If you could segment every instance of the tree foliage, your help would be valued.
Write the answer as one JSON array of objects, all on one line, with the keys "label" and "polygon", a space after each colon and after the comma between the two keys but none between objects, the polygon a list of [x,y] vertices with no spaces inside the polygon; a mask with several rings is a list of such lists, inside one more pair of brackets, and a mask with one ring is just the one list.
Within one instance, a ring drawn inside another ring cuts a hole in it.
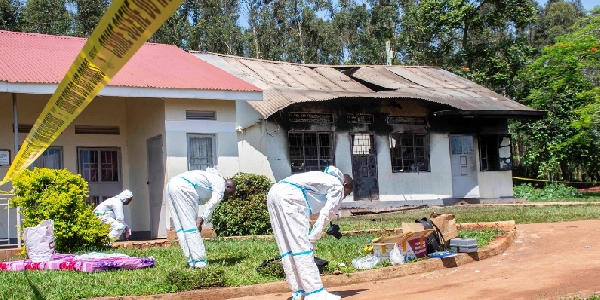
[{"label": "tree foliage", "polygon": [[23,30],[27,32],[32,32],[45,34],[62,35],[69,34],[72,23],[72,18],[66,8],[66,0],[27,0],[24,8],[21,22]]},{"label": "tree foliage", "polygon": [[521,151],[517,153],[522,160],[523,165],[528,166],[531,172],[541,177],[569,180],[575,178],[593,180],[600,180],[600,142],[598,129],[600,94],[600,16],[596,15],[582,20],[576,24],[571,33],[557,38],[555,44],[545,47],[541,56],[525,69],[521,78],[523,88],[520,98],[524,104],[534,108],[549,111],[549,117],[535,122],[516,122],[515,126]]},{"label": "tree foliage", "polygon": [[20,30],[20,16],[22,9],[22,4],[17,0],[0,0],[0,30],[5,30],[16,31]]},{"label": "tree foliage", "polygon": [[74,35],[82,37],[88,37],[92,32],[99,22],[102,16],[108,7],[110,1],[106,0],[72,0],[76,8],[76,12],[73,18],[73,25]]}]

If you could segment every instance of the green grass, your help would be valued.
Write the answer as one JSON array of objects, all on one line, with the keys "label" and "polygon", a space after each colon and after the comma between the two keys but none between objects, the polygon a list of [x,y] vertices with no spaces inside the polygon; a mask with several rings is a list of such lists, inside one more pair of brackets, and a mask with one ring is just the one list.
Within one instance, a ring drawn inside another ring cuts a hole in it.
[{"label": "green grass", "polygon": [[[205,241],[210,269],[205,271],[189,269],[179,246],[175,245],[167,248],[156,248],[145,250],[129,250],[123,249],[118,251],[132,256],[153,256],[156,261],[156,267],[139,270],[131,270],[96,273],[83,273],[71,271],[42,271],[2,272],[0,283],[0,299],[77,299],[101,296],[145,295],[173,292],[178,291],[178,287],[170,279],[173,275],[168,275],[173,271],[180,277],[193,278],[194,273],[203,272],[222,272],[224,278],[220,278],[225,286],[238,286],[282,280],[277,277],[261,275],[255,269],[263,260],[270,259],[278,255],[276,243],[270,239],[249,239],[240,241],[224,240]],[[376,236],[369,234],[356,236],[344,237],[340,240],[327,236],[317,242],[316,256],[328,260],[331,266],[326,269],[329,274],[336,269],[339,263],[345,263],[346,267],[338,267],[344,272],[351,272],[355,271],[351,264],[351,259],[365,255],[362,248]]]},{"label": "green grass", "polygon": [[475,238],[477,242],[478,247],[481,248],[486,246],[493,240],[496,235],[504,233],[505,232],[501,230],[496,228],[483,228],[485,229],[475,231],[471,230],[459,230],[459,238]]},{"label": "green grass", "polygon": [[600,193],[596,192],[586,192],[588,193],[583,193],[581,197],[568,198],[554,199],[527,199],[528,202],[600,202]]},{"label": "green grass", "polygon": [[[44,271],[2,272],[0,283],[0,299],[76,299],[103,296],[148,295],[179,291],[178,285],[183,289],[191,288],[195,285],[210,285],[211,281],[202,283],[198,277],[204,272],[220,275],[214,285],[238,286],[276,281],[279,277],[260,274],[255,269],[264,260],[271,259],[279,254],[275,241],[267,239],[250,239],[241,241],[225,240],[214,240],[204,242],[207,248],[209,267],[206,271],[189,270],[180,248],[176,245],[168,248],[156,248],[145,250],[130,250],[124,249],[117,251],[133,256],[153,256],[158,264],[153,268],[129,271],[119,271],[100,273],[84,273],[69,271]],[[457,222],[481,222],[505,220],[514,220],[519,224],[594,219],[600,215],[600,206],[584,205],[577,206],[521,207],[495,206],[486,207],[472,206],[461,206],[414,210],[396,213],[345,218],[337,221],[343,231],[347,230],[380,228],[385,229],[401,227],[401,222],[414,222],[416,218],[428,217],[434,211],[438,213],[451,213],[456,215]],[[350,262],[354,258],[364,256],[363,247],[379,235],[362,234],[355,236],[345,236],[339,240],[326,235],[317,242],[315,255],[330,262],[326,274],[338,269],[345,273],[356,271]],[[496,234],[492,231],[475,233],[460,231],[462,237],[477,237],[480,248]],[[346,265],[339,268],[340,262]]]},{"label": "green grass", "polygon": [[457,223],[488,222],[507,220],[514,220],[517,224],[562,222],[567,221],[597,219],[600,214],[600,206],[592,205],[564,206],[548,206],[544,207],[522,206],[453,206],[433,208],[428,208],[392,213],[362,216],[355,216],[341,219],[335,222],[340,226],[342,231],[373,229],[382,229],[401,228],[402,222],[414,222],[415,219],[419,219],[425,217],[429,217],[432,212],[455,214]]}]

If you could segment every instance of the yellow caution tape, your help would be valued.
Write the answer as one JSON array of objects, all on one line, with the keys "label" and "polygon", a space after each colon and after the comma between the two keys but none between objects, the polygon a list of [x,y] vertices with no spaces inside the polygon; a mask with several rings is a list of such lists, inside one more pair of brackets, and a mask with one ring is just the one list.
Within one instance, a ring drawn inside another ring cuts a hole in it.
[{"label": "yellow caution tape", "polygon": [[114,0],[103,16],[65,76],[52,96],[26,138],[0,185],[4,184],[12,180],[38,158],[66,128],[85,108],[111,79],[147,40],[181,4],[183,0]]},{"label": "yellow caution tape", "polygon": [[518,177],[513,177],[511,178],[525,181],[529,181],[546,182],[550,182],[569,183],[589,183],[591,182],[577,181],[568,181],[552,180],[534,179],[530,178]]},{"label": "yellow caution tape", "polygon": [[515,179],[527,181],[533,181],[548,182],[549,180],[534,179],[521,177],[513,177],[513,179]]}]

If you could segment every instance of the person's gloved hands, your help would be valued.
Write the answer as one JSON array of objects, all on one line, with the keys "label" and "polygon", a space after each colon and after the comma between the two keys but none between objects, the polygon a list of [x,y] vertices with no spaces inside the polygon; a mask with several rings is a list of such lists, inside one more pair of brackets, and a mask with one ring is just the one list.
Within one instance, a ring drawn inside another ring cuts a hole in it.
[{"label": "person's gloved hands", "polygon": [[202,226],[204,222],[204,220],[201,216],[196,223],[196,225],[199,231],[203,230],[202,229]]}]

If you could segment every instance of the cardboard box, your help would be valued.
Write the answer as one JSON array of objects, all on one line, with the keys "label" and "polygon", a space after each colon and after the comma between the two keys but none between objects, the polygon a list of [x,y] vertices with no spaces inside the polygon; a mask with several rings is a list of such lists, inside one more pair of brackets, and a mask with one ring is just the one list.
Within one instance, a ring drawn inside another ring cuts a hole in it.
[{"label": "cardboard box", "polygon": [[374,255],[382,259],[389,259],[390,253],[396,244],[407,261],[416,258],[420,258],[427,255],[427,236],[433,232],[433,230],[421,230],[423,231],[405,233],[395,236],[380,238],[372,243]]},{"label": "cardboard box", "polygon": [[394,236],[380,238],[376,241],[372,243],[373,249],[373,254],[378,257],[384,259],[389,259],[389,254],[396,244],[402,242],[404,235],[403,233],[402,235],[398,235]]}]

